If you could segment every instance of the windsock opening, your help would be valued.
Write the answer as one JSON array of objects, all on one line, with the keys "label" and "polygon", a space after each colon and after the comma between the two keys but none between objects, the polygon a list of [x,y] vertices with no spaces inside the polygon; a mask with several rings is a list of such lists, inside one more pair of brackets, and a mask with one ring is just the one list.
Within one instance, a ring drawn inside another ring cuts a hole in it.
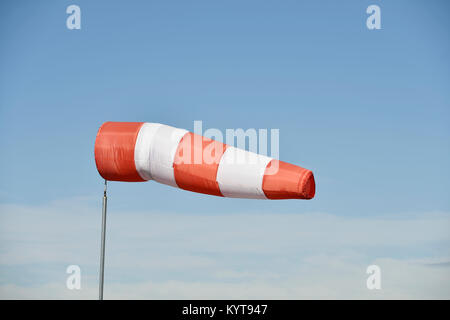
[{"label": "windsock opening", "polygon": [[106,122],[99,128],[95,143],[95,160],[98,172],[104,179],[112,181],[117,181],[136,182],[145,181],[139,174],[136,168],[134,156],[135,150],[136,140],[143,122]]}]

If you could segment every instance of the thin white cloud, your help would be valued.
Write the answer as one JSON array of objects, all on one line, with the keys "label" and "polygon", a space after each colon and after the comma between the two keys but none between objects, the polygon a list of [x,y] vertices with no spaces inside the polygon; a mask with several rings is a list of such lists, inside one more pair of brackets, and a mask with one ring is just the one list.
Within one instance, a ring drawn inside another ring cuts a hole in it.
[{"label": "thin white cloud", "polygon": [[[393,217],[345,217],[322,213],[300,214],[190,214],[143,212],[117,212],[110,209],[108,219],[107,260],[105,298],[195,298],[285,298],[289,299],[304,298],[450,298],[450,251],[450,215],[446,213],[418,214]],[[71,199],[40,206],[0,205],[0,298],[96,298],[96,290],[100,229],[100,207],[89,205],[89,199]],[[70,291],[65,286],[65,266],[77,263],[82,269],[82,291]],[[378,264],[382,271],[382,291],[372,291],[366,288],[366,269],[369,264]]]}]

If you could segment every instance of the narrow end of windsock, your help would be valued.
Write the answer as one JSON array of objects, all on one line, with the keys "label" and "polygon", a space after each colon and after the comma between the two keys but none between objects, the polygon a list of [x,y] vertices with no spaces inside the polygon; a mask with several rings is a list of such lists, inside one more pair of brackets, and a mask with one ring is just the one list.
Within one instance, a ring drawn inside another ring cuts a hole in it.
[{"label": "narrow end of windsock", "polygon": [[95,143],[95,160],[98,172],[105,180],[114,181],[119,181],[134,182],[145,181],[139,174],[136,168],[135,161],[135,146],[139,131],[143,124],[142,122],[106,122],[99,128]]},{"label": "narrow end of windsock", "polygon": [[272,160],[267,167],[263,180],[263,190],[267,199],[304,199],[308,200],[314,198],[315,192],[315,180],[312,171],[292,164],[277,160]]}]

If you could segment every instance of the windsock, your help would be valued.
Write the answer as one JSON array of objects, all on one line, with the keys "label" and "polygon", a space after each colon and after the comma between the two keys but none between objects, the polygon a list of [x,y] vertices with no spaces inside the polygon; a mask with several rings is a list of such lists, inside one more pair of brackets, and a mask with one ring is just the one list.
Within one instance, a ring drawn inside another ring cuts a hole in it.
[{"label": "windsock", "polygon": [[99,129],[95,143],[95,159],[98,172],[104,179],[115,181],[138,182],[152,180],[175,187],[190,191],[224,197],[263,199],[312,199],[315,194],[315,183],[313,174],[310,170],[262,155],[247,151],[177,128],[157,123],[131,122],[106,122]]}]

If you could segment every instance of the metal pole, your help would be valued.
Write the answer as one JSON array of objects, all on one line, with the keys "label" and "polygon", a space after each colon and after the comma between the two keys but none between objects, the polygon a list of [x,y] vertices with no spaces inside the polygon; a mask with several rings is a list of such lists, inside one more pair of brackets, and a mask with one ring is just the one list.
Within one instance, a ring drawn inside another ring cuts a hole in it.
[{"label": "metal pole", "polygon": [[103,201],[102,208],[102,220],[101,239],[101,243],[100,264],[99,287],[99,300],[103,300],[103,296],[104,276],[104,272],[105,250],[105,246],[106,224],[107,202],[107,180],[105,180],[104,187]]}]

